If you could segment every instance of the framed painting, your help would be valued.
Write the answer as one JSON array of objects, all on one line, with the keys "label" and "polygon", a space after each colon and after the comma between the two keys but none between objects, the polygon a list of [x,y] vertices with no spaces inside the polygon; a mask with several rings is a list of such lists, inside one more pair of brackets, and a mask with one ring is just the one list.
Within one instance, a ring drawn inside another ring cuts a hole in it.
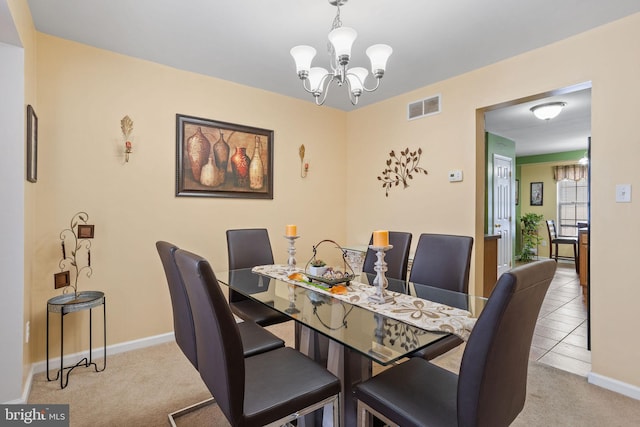
[{"label": "framed painting", "polygon": [[265,129],[176,114],[176,196],[273,199],[273,131]]},{"label": "framed painting", "polygon": [[27,163],[26,168],[27,170],[26,177],[28,181],[33,183],[37,182],[37,173],[38,129],[38,118],[32,106],[28,104],[27,109]]},{"label": "framed painting", "polygon": [[530,206],[543,206],[543,182],[531,182],[530,187]]},{"label": "framed painting", "polygon": [[520,186],[520,181],[521,180],[517,179],[515,181],[515,205],[518,206],[519,204]]}]

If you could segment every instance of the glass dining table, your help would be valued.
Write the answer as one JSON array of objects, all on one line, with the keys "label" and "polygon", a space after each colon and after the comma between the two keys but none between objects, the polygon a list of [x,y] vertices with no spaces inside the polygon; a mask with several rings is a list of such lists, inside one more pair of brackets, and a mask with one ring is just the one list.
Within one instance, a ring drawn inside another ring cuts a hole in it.
[{"label": "glass dining table", "polygon": [[[355,299],[349,297],[349,293],[341,298],[310,286],[303,286],[255,272],[251,268],[226,271],[216,271],[216,276],[220,284],[289,316],[295,323],[295,345],[298,350],[320,363],[342,380],[341,416],[342,426],[356,425],[356,403],[352,391],[355,385],[371,377],[373,362],[383,366],[394,364],[416,352],[448,336],[449,332],[425,329],[412,322],[405,322],[386,312],[381,312],[360,303],[352,303]],[[421,299],[468,311],[470,318],[477,318],[485,304],[486,298],[449,291],[427,285],[392,279],[388,279],[389,288],[417,297],[411,301],[421,307]],[[375,275],[361,273],[352,280],[352,284],[372,284]],[[410,313],[409,318],[426,314],[422,309]]]}]

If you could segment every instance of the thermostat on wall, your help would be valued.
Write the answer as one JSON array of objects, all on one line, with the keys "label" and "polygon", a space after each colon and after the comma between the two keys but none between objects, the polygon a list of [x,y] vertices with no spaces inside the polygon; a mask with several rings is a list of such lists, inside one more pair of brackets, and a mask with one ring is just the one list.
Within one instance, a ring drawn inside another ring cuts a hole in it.
[{"label": "thermostat on wall", "polygon": [[448,178],[449,176],[449,182],[459,182],[463,180],[463,174],[461,170],[450,170],[449,173]]}]

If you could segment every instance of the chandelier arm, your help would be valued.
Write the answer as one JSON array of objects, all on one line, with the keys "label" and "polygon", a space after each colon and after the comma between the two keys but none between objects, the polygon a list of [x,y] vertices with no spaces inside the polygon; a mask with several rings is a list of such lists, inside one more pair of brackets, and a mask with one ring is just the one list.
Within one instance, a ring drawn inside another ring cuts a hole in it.
[{"label": "chandelier arm", "polygon": [[[319,106],[323,105],[327,97],[331,84],[336,78],[336,76],[334,75],[327,74],[323,79],[320,86],[324,88],[322,94],[323,95],[318,95],[314,94],[316,104]],[[326,80],[328,77],[331,77],[327,83]]]},{"label": "chandelier arm", "polygon": [[376,83],[375,87],[371,88],[367,88],[364,84],[364,83],[362,84],[364,92],[372,92],[378,89],[379,86],[381,81],[381,77],[377,77],[376,79]]},{"label": "chandelier arm", "polygon": [[[354,94],[352,90],[351,81],[347,78],[345,78],[345,79],[347,83],[347,87],[349,99],[352,105],[357,105],[361,92]],[[358,77],[354,75],[357,79]]]}]

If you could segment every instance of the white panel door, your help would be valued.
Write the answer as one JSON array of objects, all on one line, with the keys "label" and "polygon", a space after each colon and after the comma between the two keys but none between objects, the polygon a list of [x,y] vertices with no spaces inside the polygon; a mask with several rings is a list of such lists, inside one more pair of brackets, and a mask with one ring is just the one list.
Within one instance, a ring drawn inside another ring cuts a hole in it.
[{"label": "white panel door", "polygon": [[494,154],[493,165],[494,165],[493,182],[493,233],[502,236],[498,241],[498,277],[511,268],[512,260],[512,238],[513,234],[512,227],[512,211],[515,205],[512,196],[512,159],[510,158]]}]

